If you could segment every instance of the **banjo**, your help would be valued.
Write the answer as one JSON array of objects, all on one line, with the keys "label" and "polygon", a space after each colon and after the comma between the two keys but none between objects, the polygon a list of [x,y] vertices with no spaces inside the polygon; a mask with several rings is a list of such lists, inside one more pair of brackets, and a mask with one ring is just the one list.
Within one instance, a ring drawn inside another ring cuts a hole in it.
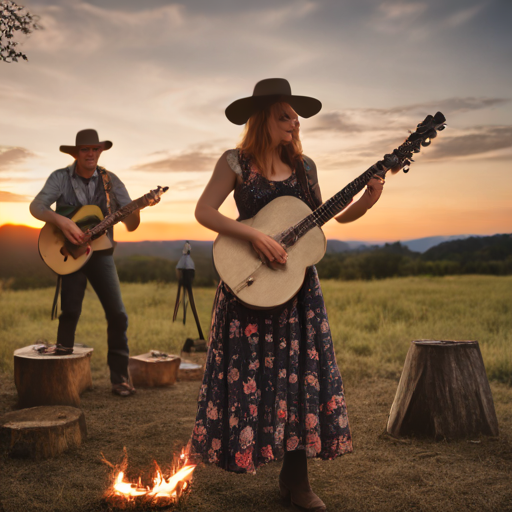
[{"label": "banjo", "polygon": [[82,245],[75,245],[69,241],[58,227],[51,223],[46,223],[41,230],[38,242],[39,253],[44,262],[59,275],[67,275],[80,269],[90,258],[94,251],[109,249],[114,246],[106,234],[107,230],[127,217],[136,210],[157,204],[162,194],[166,192],[169,187],[159,187],[129,203],[120,209],[104,218],[101,209],[95,205],[84,205],[74,213],[71,218],[82,230],[85,234],[84,241]]},{"label": "banjo", "polygon": [[429,115],[418,125],[416,130],[399,147],[372,166],[331,198],[313,211],[300,199],[290,196],[276,198],[258,212],[253,218],[240,221],[270,236],[282,245],[288,254],[287,263],[276,268],[266,265],[259,259],[250,242],[226,235],[219,234],[214,243],[213,256],[215,265],[220,277],[238,298],[249,307],[265,309],[275,307],[285,303],[297,293],[302,285],[307,267],[318,263],[325,254],[327,242],[321,226],[344,209],[374,176],[384,178],[388,170],[408,172],[414,153],[419,153],[421,148],[430,145],[432,139],[445,128],[445,117],[440,111],[433,116]]}]

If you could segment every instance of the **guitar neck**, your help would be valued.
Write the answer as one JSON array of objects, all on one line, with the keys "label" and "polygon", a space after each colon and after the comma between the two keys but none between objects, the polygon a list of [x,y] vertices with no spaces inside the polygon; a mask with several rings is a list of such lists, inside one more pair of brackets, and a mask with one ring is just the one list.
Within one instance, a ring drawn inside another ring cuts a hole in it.
[{"label": "guitar neck", "polygon": [[439,112],[432,116],[427,116],[423,122],[418,125],[416,131],[409,136],[401,145],[390,154],[386,154],[383,159],[376,163],[310,214],[294,226],[279,234],[274,238],[286,248],[292,246],[303,236],[313,228],[322,226],[349,205],[355,195],[361,191],[374,176],[384,178],[389,169],[398,170],[402,168],[407,173],[414,153],[419,153],[422,146],[429,146],[431,139],[436,137],[438,131],[443,130],[446,119],[443,114]]},{"label": "guitar neck", "polygon": [[86,232],[89,241],[90,240],[97,238],[105,233],[109,229],[119,222],[122,221],[135,211],[156,204],[161,195],[168,190],[168,187],[158,187],[157,189],[153,190],[137,199],[132,201],[117,211],[109,215],[101,222]]}]

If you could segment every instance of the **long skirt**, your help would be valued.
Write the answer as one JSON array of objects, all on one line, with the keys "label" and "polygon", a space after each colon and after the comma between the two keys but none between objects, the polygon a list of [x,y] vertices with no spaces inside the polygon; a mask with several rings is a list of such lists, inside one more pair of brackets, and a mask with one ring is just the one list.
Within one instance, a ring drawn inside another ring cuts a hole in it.
[{"label": "long skirt", "polygon": [[270,310],[254,310],[243,305],[222,281],[218,286],[214,304],[206,365],[202,385],[199,392],[197,417],[191,440],[191,455],[234,472],[254,472],[260,465],[282,458],[285,451],[304,449],[308,457],[331,459],[353,450],[342,381],[335,355],[323,297],[316,269],[311,266],[307,271],[304,283],[298,294],[284,305]]}]

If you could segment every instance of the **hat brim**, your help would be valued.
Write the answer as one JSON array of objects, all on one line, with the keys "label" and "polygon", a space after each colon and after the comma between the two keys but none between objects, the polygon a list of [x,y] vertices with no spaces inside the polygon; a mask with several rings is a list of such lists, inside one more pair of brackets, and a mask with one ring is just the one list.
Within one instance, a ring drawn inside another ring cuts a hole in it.
[{"label": "hat brim", "polygon": [[304,118],[308,118],[314,116],[321,110],[322,106],[320,101],[312,97],[291,95],[270,95],[266,96],[251,96],[237,100],[232,103],[226,108],[225,113],[229,121],[237,125],[244,125],[252,115],[261,110],[277,102],[282,101],[288,103],[295,111],[298,115]]},{"label": "hat brim", "polygon": [[[58,149],[62,152],[74,156],[79,146],[71,146],[63,145]],[[99,145],[103,146],[102,150],[105,151],[105,150],[109,150],[113,145],[114,144],[110,141],[100,141],[102,142],[87,144],[88,145]]]}]

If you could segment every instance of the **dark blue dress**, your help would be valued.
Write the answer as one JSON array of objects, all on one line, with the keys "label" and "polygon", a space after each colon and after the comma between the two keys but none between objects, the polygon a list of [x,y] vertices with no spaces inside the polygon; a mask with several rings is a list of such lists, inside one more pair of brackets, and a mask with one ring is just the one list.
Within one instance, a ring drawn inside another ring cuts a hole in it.
[{"label": "dark blue dress", "polygon": [[[331,459],[353,450],[341,377],[336,361],[323,297],[315,266],[307,270],[304,283],[298,294],[284,305],[270,310],[252,310],[243,305],[223,282],[219,284],[214,303],[206,367],[199,395],[196,422],[191,441],[191,453],[226,470],[237,472],[253,472],[262,464],[281,458],[285,452],[304,448],[308,457]],[[234,197],[242,220],[253,217],[261,208],[277,197],[289,195],[305,200],[294,172],[287,180],[274,182],[266,179],[236,149],[228,153],[228,162],[243,181],[235,188]]]}]

